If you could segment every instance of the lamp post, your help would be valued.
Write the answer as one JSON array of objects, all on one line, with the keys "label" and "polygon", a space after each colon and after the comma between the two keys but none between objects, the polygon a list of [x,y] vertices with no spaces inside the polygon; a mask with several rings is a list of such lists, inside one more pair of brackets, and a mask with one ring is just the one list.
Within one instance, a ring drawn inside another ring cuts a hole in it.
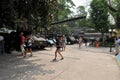
[{"label": "lamp post", "polygon": [[112,40],[111,42],[112,38],[112,29],[109,29],[110,37],[110,43],[109,48],[110,46],[110,52],[112,52],[112,45],[111,44]]},{"label": "lamp post", "polygon": [[112,37],[112,33],[115,32],[115,29],[109,29],[110,37],[110,52],[112,52],[112,41],[113,41]]}]

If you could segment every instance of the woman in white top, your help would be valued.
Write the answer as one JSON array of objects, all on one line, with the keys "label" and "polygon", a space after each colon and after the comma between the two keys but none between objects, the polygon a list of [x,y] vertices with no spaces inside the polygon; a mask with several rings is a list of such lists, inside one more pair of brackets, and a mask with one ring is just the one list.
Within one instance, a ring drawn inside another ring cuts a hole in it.
[{"label": "woman in white top", "polygon": [[79,39],[79,43],[78,41],[79,45],[79,47],[80,49],[83,41],[83,36],[80,36]]},{"label": "woman in white top", "polygon": [[120,47],[120,37],[118,37],[118,38],[115,42],[116,53],[115,56],[117,56],[120,51],[119,49]]},{"label": "woman in white top", "polygon": [[64,34],[62,37],[62,50],[65,51],[67,40]]}]

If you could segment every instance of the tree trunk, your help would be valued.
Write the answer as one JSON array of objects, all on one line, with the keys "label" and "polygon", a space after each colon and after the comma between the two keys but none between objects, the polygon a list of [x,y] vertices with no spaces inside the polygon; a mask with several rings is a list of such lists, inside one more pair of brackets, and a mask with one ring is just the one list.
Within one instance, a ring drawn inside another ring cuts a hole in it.
[{"label": "tree trunk", "polygon": [[117,15],[116,21],[116,25],[119,30],[120,28],[120,15]]}]

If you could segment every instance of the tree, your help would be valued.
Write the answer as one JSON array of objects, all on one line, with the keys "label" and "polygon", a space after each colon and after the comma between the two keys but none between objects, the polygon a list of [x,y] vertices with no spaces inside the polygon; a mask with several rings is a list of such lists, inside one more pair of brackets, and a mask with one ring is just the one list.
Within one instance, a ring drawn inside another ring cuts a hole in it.
[{"label": "tree", "polygon": [[[11,28],[15,28],[14,27],[17,21],[18,25],[20,23],[21,24],[23,24],[24,20],[26,20],[26,24],[30,27],[28,27],[28,31],[30,28],[31,30],[34,29],[36,30],[40,28],[44,28],[46,29],[48,24],[50,24],[53,18],[55,13],[52,11],[56,9],[57,0],[1,0],[0,5],[0,26],[1,28],[4,23],[6,26],[10,26]],[[33,26],[31,28],[31,25],[35,25]],[[20,26],[16,26],[18,27]]]},{"label": "tree", "polygon": [[[54,21],[53,22],[65,20],[69,18],[71,16],[68,16],[74,12],[69,9],[72,8],[74,6],[75,6],[72,0],[58,0],[56,7],[57,8],[53,11],[55,12],[54,17]],[[64,32],[66,33],[70,33],[69,32],[70,31],[65,29],[69,29],[65,27],[62,26],[67,25],[67,27],[70,27],[68,25],[70,25],[65,23],[63,24],[56,25],[56,28],[55,29],[58,29],[56,30],[60,32],[60,28],[63,34]],[[69,31],[67,32],[64,31]],[[57,27],[58,27],[59,28],[57,28]]]},{"label": "tree", "polygon": [[[16,29],[22,28],[24,31],[24,27],[23,24],[27,25],[28,27],[27,26],[26,30],[36,30],[41,31],[41,33],[45,31],[49,28],[51,22],[59,20],[62,20],[68,18],[68,15],[72,12],[69,8],[73,6],[74,5],[72,1],[73,0],[1,0],[0,5],[0,25],[1,27],[4,23],[6,26],[10,26],[12,28],[18,27]],[[17,24],[22,24],[22,27],[16,26],[14,25]]]},{"label": "tree", "polygon": [[115,21],[116,25],[116,27],[120,29],[120,0],[108,0],[109,6],[108,4],[109,10],[109,12],[113,17]]},{"label": "tree", "polygon": [[87,12],[85,11],[85,7],[83,6],[78,6],[77,9],[77,16],[87,16]]},{"label": "tree", "polygon": [[108,32],[109,28],[108,14],[108,5],[107,7],[108,4],[106,0],[93,0],[90,5],[91,7],[91,17],[94,24],[94,27],[97,31],[102,33],[103,34]]},{"label": "tree", "polygon": [[[87,16],[87,12],[85,11],[85,7],[83,6],[78,6],[77,8],[77,12],[76,16]],[[75,22],[78,27],[87,27],[86,22],[86,17],[85,19],[79,20],[78,20]]]},{"label": "tree", "polygon": [[56,16],[55,21],[57,21],[64,20],[69,18],[69,15],[73,12],[69,9],[72,8],[74,6],[75,6],[73,2],[71,1],[73,0],[59,0],[56,7],[57,7],[56,12]]},{"label": "tree", "polygon": [[4,27],[2,26],[5,25],[12,27],[14,26],[15,14],[13,2],[13,0],[1,0],[0,3],[0,27]]},{"label": "tree", "polygon": [[28,24],[29,26],[31,22],[34,26],[35,25],[36,26],[32,28],[39,31],[40,30],[42,34],[42,29],[47,29],[47,25],[50,23],[50,19],[51,15],[52,15],[50,10],[54,8],[56,6],[54,6],[56,2],[56,0],[34,0],[36,1],[32,0],[19,0],[15,1],[15,9],[18,14],[18,18],[22,18],[20,19],[26,18],[28,20]]}]

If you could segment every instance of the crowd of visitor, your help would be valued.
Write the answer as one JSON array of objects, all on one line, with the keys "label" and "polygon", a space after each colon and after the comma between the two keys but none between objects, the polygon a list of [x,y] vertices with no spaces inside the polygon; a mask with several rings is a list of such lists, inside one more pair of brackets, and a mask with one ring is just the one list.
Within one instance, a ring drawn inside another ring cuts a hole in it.
[{"label": "crowd of visitor", "polygon": [[[20,34],[20,48],[21,52],[20,56],[26,57],[27,53],[30,52],[30,57],[34,56],[33,55],[32,48],[32,44],[34,41],[31,36],[32,35],[24,35],[24,34],[22,31]],[[65,35],[63,35],[55,38],[56,40],[55,47],[56,45],[55,56],[53,60],[56,60],[57,59],[57,55],[58,53],[61,57],[61,60],[64,59],[62,53],[61,55],[61,51],[65,51],[66,49],[67,39]],[[80,49],[82,45],[84,42],[85,46],[88,46],[97,47],[101,46],[101,42],[100,41],[96,39],[95,41],[95,39],[90,41],[88,40],[83,36],[79,36],[78,41],[78,45]],[[120,37],[115,37],[114,40],[115,49],[116,53],[115,56],[117,56],[120,51],[119,47],[120,49]],[[3,54],[5,53],[4,43],[5,44],[4,38],[1,34],[0,37],[0,53]]]}]

